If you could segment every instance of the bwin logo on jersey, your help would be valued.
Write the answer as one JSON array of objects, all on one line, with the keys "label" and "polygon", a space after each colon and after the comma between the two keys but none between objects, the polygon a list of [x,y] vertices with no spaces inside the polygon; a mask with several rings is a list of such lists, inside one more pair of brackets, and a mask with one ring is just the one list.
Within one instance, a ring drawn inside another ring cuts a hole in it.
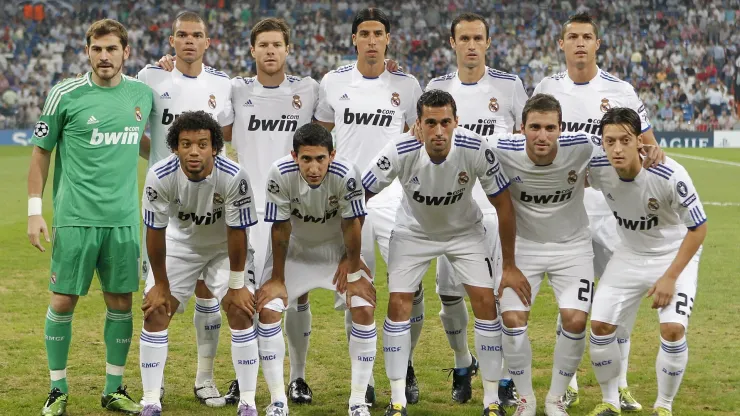
[{"label": "bwin logo on jersey", "polygon": [[298,121],[300,117],[299,115],[284,115],[280,115],[280,119],[259,119],[254,116],[256,115],[251,115],[248,126],[248,131],[288,131],[293,132],[297,129]]},{"label": "bwin logo on jersey", "polygon": [[192,213],[178,212],[178,219],[183,222],[188,220],[192,220],[195,225],[210,225],[215,223],[219,219],[223,216],[223,208],[217,208],[211,213],[206,213],[206,215],[197,215],[196,213]]},{"label": "bwin logo on jersey", "polygon": [[455,203],[461,200],[464,194],[465,188],[462,188],[454,192],[449,192],[444,196],[426,196],[419,193],[419,191],[415,191],[412,197],[414,201],[425,204],[429,206],[450,205]]},{"label": "bwin logo on jersey", "polygon": [[641,216],[639,220],[633,220],[620,217],[616,211],[612,211],[616,219],[617,219],[618,225],[628,230],[636,231],[638,230],[642,231],[651,229],[659,224],[658,216],[654,214],[651,214],[646,217]]},{"label": "bwin logo on jersey", "polygon": [[480,135],[486,136],[494,134],[496,125],[496,119],[478,119],[477,123],[471,124],[464,124],[461,126]]},{"label": "bwin logo on jersey", "polygon": [[602,132],[600,119],[589,119],[585,122],[575,122],[563,121],[561,127],[562,132],[584,132],[588,134],[597,135],[601,136]]},{"label": "bwin logo on jersey", "polygon": [[100,132],[97,128],[93,129],[89,143],[92,145],[99,145],[103,144],[107,145],[126,144],[130,144],[137,145],[140,136],[139,127],[125,127],[123,132]]},{"label": "bwin logo on jersey", "polygon": [[391,125],[395,111],[393,110],[377,109],[375,113],[368,113],[360,112],[358,113],[350,112],[349,108],[345,108],[343,116],[343,123],[349,125],[349,124],[368,125],[384,127],[388,127]]},{"label": "bwin logo on jersey", "polygon": [[292,215],[306,223],[310,222],[313,223],[322,223],[320,224],[326,223],[326,221],[331,219],[337,216],[338,210],[337,208],[326,212],[324,216],[319,217],[315,217],[311,215],[302,215],[297,208],[291,212],[291,216]]},{"label": "bwin logo on jersey", "polygon": [[531,195],[526,193],[526,191],[522,191],[520,195],[520,200],[523,202],[542,204],[556,203],[565,201],[571,199],[572,195],[573,188],[572,188],[560,191],[556,191],[554,194],[538,195]]}]

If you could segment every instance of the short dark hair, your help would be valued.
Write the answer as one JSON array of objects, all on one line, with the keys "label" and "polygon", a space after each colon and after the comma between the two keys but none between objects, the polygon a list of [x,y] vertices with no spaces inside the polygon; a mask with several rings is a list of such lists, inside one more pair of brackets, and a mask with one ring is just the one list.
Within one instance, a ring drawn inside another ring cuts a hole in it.
[{"label": "short dark hair", "polygon": [[488,23],[483,16],[476,13],[466,12],[457,16],[452,22],[450,29],[450,36],[455,40],[455,29],[456,25],[464,21],[469,22],[482,21],[485,27],[485,32],[486,40],[490,39],[489,31],[490,31]]},{"label": "short dark hair", "polygon": [[290,46],[290,27],[284,20],[276,18],[265,18],[256,23],[252,28],[250,36],[250,43],[252,47],[255,47],[257,36],[262,33],[275,31],[276,32],[281,32],[283,36],[285,44]]},{"label": "short dark hair", "polygon": [[421,119],[424,106],[438,108],[450,105],[452,109],[453,117],[457,117],[456,112],[457,109],[455,101],[451,94],[445,91],[437,89],[433,89],[425,92],[421,95],[417,102],[416,108],[417,112],[417,118]]},{"label": "short dark hair", "polygon": [[599,29],[598,25],[594,19],[586,12],[582,12],[571,16],[563,24],[561,30],[561,34],[560,38],[563,39],[568,25],[574,23],[586,23],[591,25],[593,29],[595,37],[599,40]]},{"label": "short dark hair", "polygon": [[86,45],[90,47],[91,39],[92,37],[99,38],[107,35],[112,34],[118,37],[124,50],[128,45],[128,33],[126,28],[118,21],[111,19],[103,19],[95,22],[89,27],[86,33]]},{"label": "short dark hair", "polygon": [[177,15],[173,21],[172,26],[172,30],[171,35],[174,36],[176,32],[176,25],[180,22],[197,22],[203,24],[207,37],[207,26],[205,21],[198,13],[191,11],[183,11]]},{"label": "short dark hair", "polygon": [[218,153],[224,148],[224,138],[221,127],[217,121],[209,114],[204,111],[200,110],[198,111],[183,112],[172,124],[167,134],[166,141],[169,148],[174,151],[178,149],[179,137],[180,133],[184,131],[190,131],[209,130],[211,134],[211,143],[214,150]]},{"label": "short dark hair", "polygon": [[540,93],[528,99],[522,111],[522,123],[526,125],[527,116],[531,111],[544,113],[547,112],[557,112],[558,116],[558,123],[562,124],[562,109],[560,103],[553,95]]},{"label": "short dark hair", "polygon": [[615,107],[607,111],[601,119],[601,125],[602,133],[605,125],[620,125],[627,126],[629,132],[638,137],[641,133],[641,119],[638,113],[631,108],[621,107]]},{"label": "short dark hair", "polygon": [[388,16],[380,9],[371,7],[360,10],[355,16],[352,25],[352,34],[357,34],[358,26],[362,23],[368,21],[377,21],[384,25],[385,31],[386,33],[390,33],[390,20]]},{"label": "short dark hair", "polygon": [[316,146],[325,147],[329,153],[334,151],[332,134],[321,125],[313,123],[308,123],[297,129],[293,137],[293,150],[297,155],[301,146]]}]

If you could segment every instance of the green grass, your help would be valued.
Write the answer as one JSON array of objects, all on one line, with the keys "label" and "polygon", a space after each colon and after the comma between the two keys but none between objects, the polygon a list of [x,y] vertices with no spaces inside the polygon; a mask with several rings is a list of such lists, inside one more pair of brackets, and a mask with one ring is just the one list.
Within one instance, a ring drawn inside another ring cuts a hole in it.
[{"label": "green grass", "polygon": [[[0,333],[0,415],[33,415],[38,413],[48,391],[48,374],[43,338],[43,322],[48,301],[49,253],[40,253],[31,247],[26,236],[26,178],[31,148],[0,147],[0,187],[5,215],[0,218],[0,315],[4,320]],[[674,406],[675,415],[740,415],[740,361],[738,357],[740,302],[737,281],[740,238],[740,206],[706,206],[709,231],[702,260],[698,291],[689,330],[690,357],[688,369]],[[314,391],[314,405],[291,408],[293,415],[344,415],[349,391],[349,363],[342,316],[331,309],[332,295],[324,290],[312,294],[313,328],[306,376]],[[443,369],[453,366],[452,356],[438,318],[440,303],[433,293],[434,276],[431,271],[424,277],[427,290],[425,327],[415,358],[422,402],[409,408],[410,415],[480,415],[482,394],[480,378],[474,380],[474,400],[466,405],[453,405],[449,397],[451,383]],[[104,381],[104,346],[102,332],[105,308],[97,281],[76,309],[68,372],[71,391],[69,415],[102,415],[99,397]],[[170,346],[166,371],[167,391],[165,409],[170,415],[233,414],[235,409],[204,409],[193,399],[192,386],[196,365],[194,331],[191,324],[193,301],[184,315],[178,315],[170,328]],[[654,362],[659,346],[657,315],[645,301],[633,334],[629,379],[634,394],[647,410],[652,407],[656,392]],[[534,357],[534,383],[541,410],[550,379],[556,308],[552,291],[548,285],[543,285],[529,325]],[[692,175],[703,201],[740,203],[740,168],[676,157]],[[570,415],[585,415],[600,399],[600,392],[587,358],[583,358],[579,374],[582,401]],[[133,397],[137,399],[142,395],[138,364],[138,334],[141,328],[140,300],[137,294],[134,302],[135,334],[125,378]],[[233,376],[228,329],[223,329],[216,368],[217,384],[223,389]],[[671,152],[740,162],[740,149],[672,149]],[[390,397],[381,352],[375,366],[379,404],[385,405]],[[387,303],[386,279],[379,279],[377,321],[382,323]],[[261,375],[257,398],[260,409],[268,404],[269,397]],[[51,222],[51,189],[46,189],[45,218]],[[372,414],[383,414],[377,408]]]}]

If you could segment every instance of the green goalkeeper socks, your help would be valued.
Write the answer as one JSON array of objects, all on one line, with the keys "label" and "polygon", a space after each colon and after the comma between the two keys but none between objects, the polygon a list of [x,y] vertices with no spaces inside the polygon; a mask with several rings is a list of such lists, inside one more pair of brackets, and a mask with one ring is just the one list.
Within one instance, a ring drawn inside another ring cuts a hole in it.
[{"label": "green goalkeeper socks", "polygon": [[107,395],[116,391],[122,384],[123,373],[125,366],[128,353],[130,348],[133,331],[133,323],[131,311],[120,311],[107,309],[104,331],[104,337],[106,348],[106,380],[103,394]]},{"label": "green goalkeeper socks", "polygon": [[47,355],[51,381],[51,388],[58,388],[64,393],[68,393],[68,385],[66,377],[66,369],[70,346],[72,333],[72,326],[73,312],[64,313],[56,312],[49,306],[46,317],[44,332]]}]

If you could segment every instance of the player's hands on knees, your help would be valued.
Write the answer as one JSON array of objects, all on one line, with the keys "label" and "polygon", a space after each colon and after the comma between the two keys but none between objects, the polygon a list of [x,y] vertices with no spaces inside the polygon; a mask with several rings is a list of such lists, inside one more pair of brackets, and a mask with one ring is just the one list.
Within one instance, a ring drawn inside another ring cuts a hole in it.
[{"label": "player's hands on knees", "polygon": [[259,313],[268,303],[274,299],[281,299],[285,307],[287,308],[287,297],[288,299],[287,289],[284,282],[273,277],[265,282],[260,288],[257,293],[256,310]]},{"label": "player's hands on knees", "polygon": [[653,297],[652,309],[659,309],[669,305],[673,297],[675,290],[675,282],[676,280],[664,275],[654,284],[648,292],[647,297]]},{"label": "player's hands on knees", "polygon": [[144,313],[144,320],[148,319],[148,317],[160,307],[164,306],[168,317],[172,315],[170,297],[171,295],[169,285],[165,284],[155,284],[144,297],[144,301],[141,308]]},{"label": "player's hands on knees", "polygon": [[643,156],[645,157],[643,161],[643,167],[645,168],[654,167],[661,163],[664,163],[666,158],[665,152],[658,146],[652,145],[643,144],[643,145],[640,151]]},{"label": "player's hands on knees", "polygon": [[50,242],[50,238],[48,229],[45,221],[42,215],[32,215],[28,217],[28,226],[27,233],[30,243],[40,251],[45,253],[45,248],[41,244],[40,237],[42,233],[46,241],[46,242]]},{"label": "player's hands on knees", "polygon": [[160,60],[156,63],[165,70],[169,72],[173,71],[174,67],[175,67],[174,62],[175,64],[175,57],[169,54],[164,55]]},{"label": "player's hands on knees", "polygon": [[[347,276],[350,272],[349,271],[349,262],[345,254],[339,263],[332,282],[335,286],[337,291],[341,294],[345,293],[347,289]],[[372,281],[372,276],[370,271],[366,264],[360,259],[360,270],[364,270],[367,275]]]},{"label": "player's hands on knees", "polygon": [[246,313],[251,320],[254,315],[256,306],[254,297],[247,287],[239,289],[229,289],[221,302],[224,310],[228,313],[229,309],[233,307],[240,309]]},{"label": "player's hands on knees", "polygon": [[353,296],[357,296],[369,302],[374,309],[376,306],[376,291],[374,286],[371,281],[365,278],[361,278],[353,283],[347,283],[346,299],[347,307],[351,309],[351,299]]},{"label": "player's hands on knees", "polygon": [[502,280],[500,284],[498,296],[501,300],[505,288],[511,288],[519,297],[525,306],[531,306],[531,287],[527,279],[519,269],[515,266],[511,266],[507,267],[504,267],[503,272]]}]

